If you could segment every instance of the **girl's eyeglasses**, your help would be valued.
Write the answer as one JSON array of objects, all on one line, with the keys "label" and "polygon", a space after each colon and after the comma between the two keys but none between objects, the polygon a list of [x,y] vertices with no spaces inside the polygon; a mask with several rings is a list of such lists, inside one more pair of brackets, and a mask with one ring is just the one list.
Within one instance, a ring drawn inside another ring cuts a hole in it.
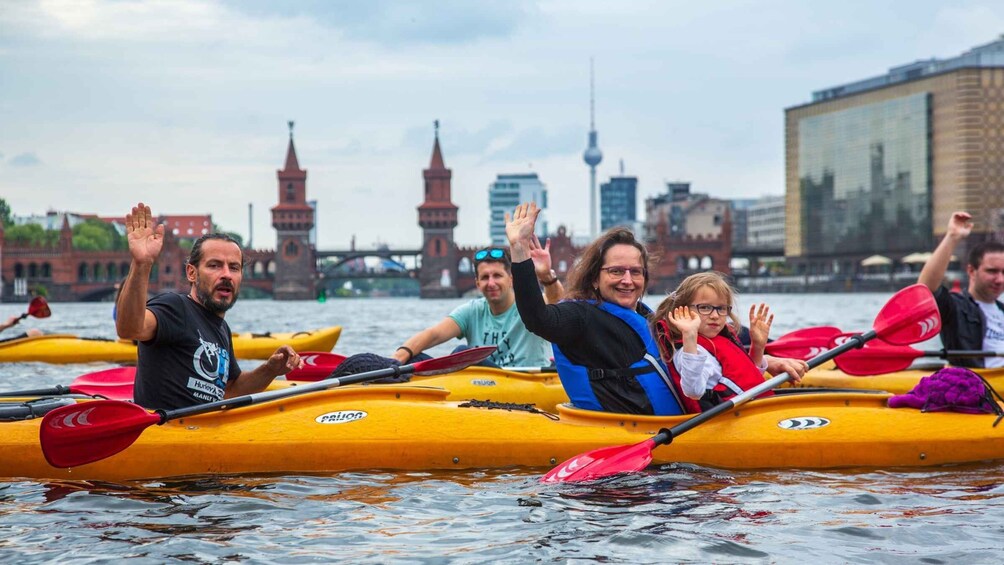
[{"label": "girl's eyeglasses", "polygon": [[732,306],[715,306],[708,304],[696,304],[690,306],[702,315],[709,315],[713,312],[717,312],[721,316],[725,316],[732,312]]},{"label": "girl's eyeglasses", "polygon": [[493,248],[489,249],[483,249],[476,252],[474,256],[475,261],[480,261],[484,260],[488,257],[491,257],[493,259],[502,259],[505,255],[505,250],[497,248]]}]

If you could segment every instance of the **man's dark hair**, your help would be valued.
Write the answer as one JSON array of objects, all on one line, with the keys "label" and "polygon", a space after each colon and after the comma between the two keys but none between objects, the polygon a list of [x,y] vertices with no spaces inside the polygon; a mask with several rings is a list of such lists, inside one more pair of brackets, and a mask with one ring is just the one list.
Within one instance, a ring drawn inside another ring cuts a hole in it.
[{"label": "man's dark hair", "polygon": [[988,253],[1004,253],[1004,243],[993,241],[984,241],[974,246],[969,253],[968,262],[973,269],[977,269],[980,267],[983,257]]},{"label": "man's dark hair", "polygon": [[[490,253],[480,260],[475,259],[474,264],[475,276],[478,277],[478,268],[480,264],[487,263],[497,263],[502,264],[505,270],[509,274],[511,274],[511,258],[509,250],[506,248],[497,247],[495,248],[486,248],[478,251],[488,251]],[[495,258],[491,256],[491,250],[499,250],[503,253],[501,258]],[[478,252],[475,253],[476,256]]]},{"label": "man's dark hair", "polygon": [[189,256],[187,260],[187,264],[197,267],[202,258],[202,249],[203,243],[207,240],[219,240],[236,244],[241,253],[241,263],[243,267],[244,262],[243,249],[240,243],[230,236],[224,233],[210,233],[200,237],[194,242]]}]

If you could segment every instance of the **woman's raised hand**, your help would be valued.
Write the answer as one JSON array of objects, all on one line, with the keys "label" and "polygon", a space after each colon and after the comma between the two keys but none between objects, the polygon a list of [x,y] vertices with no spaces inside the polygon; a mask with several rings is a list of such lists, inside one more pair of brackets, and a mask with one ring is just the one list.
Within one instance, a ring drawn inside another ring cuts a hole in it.
[{"label": "woman's raised hand", "polygon": [[539,210],[534,202],[518,205],[511,216],[507,213],[505,214],[506,228],[506,234],[509,241],[512,260],[515,263],[524,261],[530,257],[535,224]]}]

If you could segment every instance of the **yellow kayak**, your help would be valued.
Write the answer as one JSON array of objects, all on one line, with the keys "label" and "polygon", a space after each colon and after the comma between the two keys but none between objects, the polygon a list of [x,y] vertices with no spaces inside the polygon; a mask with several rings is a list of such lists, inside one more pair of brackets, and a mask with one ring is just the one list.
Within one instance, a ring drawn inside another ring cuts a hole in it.
[{"label": "yellow kayak", "polygon": [[[532,404],[542,410],[554,412],[559,404],[568,403],[569,399],[561,385],[557,373],[553,371],[520,371],[473,366],[458,372],[430,377],[412,377],[411,384],[439,387],[448,391],[447,400],[460,401],[468,399],[489,400],[502,403]],[[883,375],[865,376],[851,376],[840,371],[831,363],[808,371],[798,388],[846,389],[888,392],[894,394],[903,394],[912,389],[921,378],[933,374],[936,369],[902,371]],[[998,391],[1004,394],[1004,368],[996,369],[984,369],[977,371]],[[276,380],[270,388],[278,388],[290,386],[292,382]]]},{"label": "yellow kayak", "polygon": [[[799,386],[805,388],[852,389],[879,390],[895,394],[903,394],[910,391],[923,377],[929,376],[936,372],[938,368],[922,369],[913,369],[880,375],[860,376],[848,375],[832,366],[828,368],[819,367],[808,372],[803,378]],[[1004,367],[994,369],[977,369],[976,371],[998,392],[1004,394]]]},{"label": "yellow kayak", "polygon": [[[136,361],[136,346],[130,341],[87,338],[64,334],[48,334],[40,336],[23,338],[0,342],[0,362],[88,363],[93,362],[128,363]],[[233,342],[236,356],[240,359],[267,359],[280,345],[287,344],[299,351],[331,351],[341,334],[341,325],[312,331],[263,334],[248,333],[234,334]]]},{"label": "yellow kayak", "polygon": [[[122,480],[209,474],[322,473],[370,469],[417,470],[527,467],[544,471],[573,456],[601,447],[637,443],[688,418],[619,415],[559,406],[558,419],[541,413],[483,408],[446,400],[446,390],[410,385],[342,387],[224,411],[183,418],[147,428],[130,447],[106,459],[71,469],[54,469],[44,460],[39,443],[39,419],[0,423],[0,476],[43,479]],[[703,424],[653,452],[654,464],[683,462],[728,469],[787,468],[803,469],[921,467],[1004,459],[1004,426],[993,427],[995,416],[946,412],[932,413],[886,407],[887,393],[804,393],[798,392],[752,401]]]}]

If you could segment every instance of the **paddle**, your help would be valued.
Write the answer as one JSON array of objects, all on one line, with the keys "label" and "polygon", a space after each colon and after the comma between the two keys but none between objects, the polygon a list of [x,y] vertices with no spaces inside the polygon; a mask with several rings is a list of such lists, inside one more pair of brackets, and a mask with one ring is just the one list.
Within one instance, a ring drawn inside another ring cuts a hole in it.
[{"label": "paddle", "polygon": [[179,409],[150,412],[134,403],[110,400],[97,400],[59,408],[46,414],[40,427],[40,441],[44,456],[52,466],[62,468],[79,466],[109,457],[129,447],[146,428],[180,418],[256,404],[337,387],[405,374],[434,375],[460,370],[487,358],[496,348],[489,346],[469,349],[443,357],[425,360],[402,366],[396,366],[288,388],[266,391]]},{"label": "paddle", "polygon": [[[653,437],[632,445],[601,448],[571,458],[549,472],[542,478],[542,482],[558,482],[590,480],[621,473],[638,471],[647,467],[652,461],[652,452],[657,446],[671,443],[674,438],[724,412],[729,411],[751,399],[788,381],[790,377],[787,373],[783,373],[669,429],[662,429]],[[936,335],[940,327],[940,317],[932,294],[925,285],[916,284],[899,291],[889,300],[876,317],[872,330],[849,338],[846,342],[809,360],[809,368],[814,367],[879,336],[890,343],[901,345],[923,341]]]},{"label": "paddle", "polygon": [[29,304],[27,312],[19,316],[15,324],[30,316],[38,318],[47,318],[51,316],[51,311],[49,306],[44,297],[38,296],[33,298]]},{"label": "paddle", "polygon": [[303,367],[292,371],[286,375],[286,380],[309,381],[317,381],[327,378],[346,358],[345,356],[327,352],[301,352],[300,356],[303,361]]},{"label": "paddle", "polygon": [[860,376],[873,375],[895,372],[908,368],[914,360],[920,357],[935,357],[943,359],[958,358],[1004,357],[1004,352],[990,351],[958,350],[949,350],[945,349],[928,351],[919,350],[909,346],[898,346],[879,342],[875,342],[865,347],[851,351],[835,360],[837,368],[850,375]]},{"label": "paddle", "polygon": [[807,360],[827,350],[832,338],[842,332],[839,328],[831,326],[820,326],[796,330],[786,334],[773,341],[766,344],[765,353],[775,357],[783,357]]},{"label": "paddle", "polygon": [[0,392],[0,397],[56,396],[71,394],[78,394],[90,396],[98,396],[115,400],[131,400],[133,396],[133,387],[135,375],[135,367],[116,367],[83,375],[75,379],[69,386],[59,385],[49,388],[4,392]]}]

